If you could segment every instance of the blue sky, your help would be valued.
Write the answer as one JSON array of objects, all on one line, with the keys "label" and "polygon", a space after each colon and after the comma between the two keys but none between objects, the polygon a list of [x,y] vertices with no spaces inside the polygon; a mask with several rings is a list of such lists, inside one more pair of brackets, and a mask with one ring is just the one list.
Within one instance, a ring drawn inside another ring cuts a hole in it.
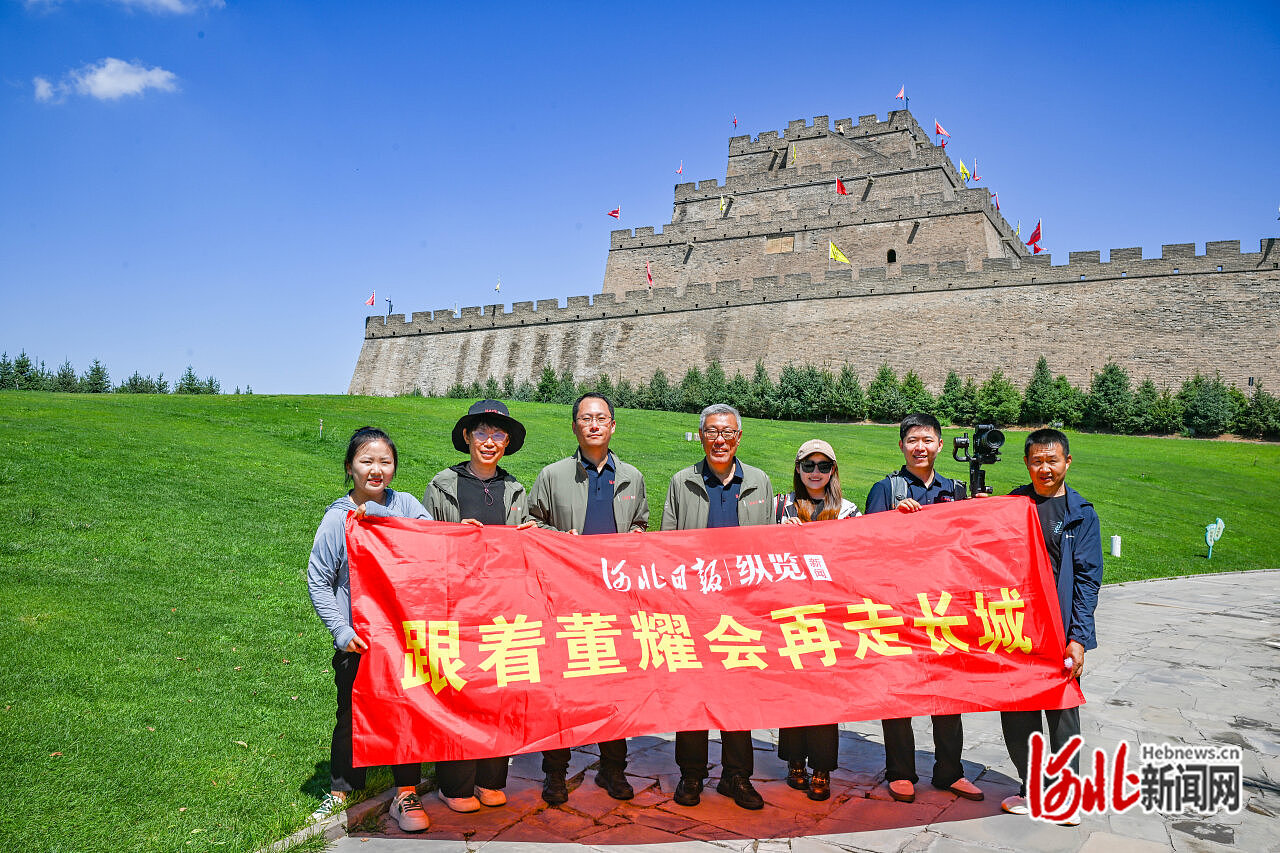
[{"label": "blue sky", "polygon": [[[99,357],[118,381],[134,371],[176,377],[186,367],[260,393],[345,393],[358,354],[370,290],[402,312],[491,303],[499,275],[505,302],[595,293],[601,288],[610,229],[667,223],[676,181],[723,177],[729,136],[784,128],[794,118],[885,116],[904,82],[921,124],[937,119],[952,133],[952,157],[978,161],[1010,222],[1044,220],[1044,246],[1063,264],[1071,251],[1138,246],[1157,256],[1162,244],[1238,238],[1252,252],[1262,237],[1279,236],[1280,4],[812,4],[792,3],[472,4],[169,0],[0,0],[0,349],[32,353],[54,368],[68,357],[80,372]],[[604,213],[621,203],[620,225]]]}]

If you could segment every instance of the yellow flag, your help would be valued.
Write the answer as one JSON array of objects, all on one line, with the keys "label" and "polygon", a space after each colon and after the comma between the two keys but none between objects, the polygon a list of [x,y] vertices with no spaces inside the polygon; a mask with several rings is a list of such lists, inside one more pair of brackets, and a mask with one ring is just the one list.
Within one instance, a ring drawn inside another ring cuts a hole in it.
[{"label": "yellow flag", "polygon": [[793,143],[790,147],[789,160],[788,165],[795,165],[796,159],[796,155],[795,146]]},{"label": "yellow flag", "polygon": [[726,208],[726,199],[723,195],[720,198],[720,204],[719,206],[720,212],[724,212]]},{"label": "yellow flag", "polygon": [[833,244],[835,243],[829,241],[829,259],[842,263],[849,264],[851,263],[847,257]]},{"label": "yellow flag", "polygon": [[962,160],[960,160],[960,174],[962,178],[966,181],[970,180],[971,175]]}]

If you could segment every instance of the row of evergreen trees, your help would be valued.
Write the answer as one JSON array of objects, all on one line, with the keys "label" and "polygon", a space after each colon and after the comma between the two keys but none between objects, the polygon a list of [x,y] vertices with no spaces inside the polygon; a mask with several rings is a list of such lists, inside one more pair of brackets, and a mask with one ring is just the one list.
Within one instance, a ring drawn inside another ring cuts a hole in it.
[{"label": "row of evergreen trees", "polygon": [[184,373],[172,387],[162,372],[156,377],[143,376],[136,372],[113,388],[108,369],[97,358],[83,373],[78,374],[68,359],[55,371],[49,371],[43,360],[35,361],[23,351],[10,361],[6,351],[0,355],[0,390],[26,390],[77,393],[138,393],[221,394],[221,385],[213,375],[200,379],[189,364]]},{"label": "row of evergreen trees", "polygon": [[703,370],[692,366],[679,383],[672,383],[660,369],[646,383],[614,382],[605,374],[590,382],[579,382],[567,371],[559,375],[550,367],[544,369],[537,383],[518,383],[509,375],[501,382],[491,377],[486,383],[456,384],[445,392],[446,397],[568,403],[589,390],[606,394],[618,407],[673,411],[697,412],[711,403],[729,401],[748,417],[816,421],[833,420],[896,423],[910,412],[929,412],[950,425],[993,423],[1003,426],[1057,424],[1125,434],[1178,434],[1206,437],[1228,433],[1280,440],[1280,400],[1257,386],[1250,397],[1215,376],[1196,375],[1182,383],[1180,390],[1159,389],[1149,377],[1136,385],[1123,367],[1111,362],[1093,376],[1087,391],[1075,386],[1063,375],[1053,376],[1043,356],[1022,390],[999,369],[983,382],[949,373],[940,394],[932,394],[913,370],[901,378],[885,363],[865,388],[848,364],[837,373],[810,365],[784,367],[775,383],[759,361],[750,380],[739,373],[729,380],[720,364],[714,361]]}]

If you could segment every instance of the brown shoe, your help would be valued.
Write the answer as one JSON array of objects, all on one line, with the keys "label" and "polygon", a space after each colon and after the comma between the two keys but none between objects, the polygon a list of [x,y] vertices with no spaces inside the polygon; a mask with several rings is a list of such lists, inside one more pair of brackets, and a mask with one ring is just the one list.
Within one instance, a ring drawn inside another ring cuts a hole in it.
[{"label": "brown shoe", "polygon": [[795,790],[808,790],[809,786],[809,777],[806,771],[806,765],[802,762],[790,762],[788,766],[788,773],[786,779],[786,783]]},{"label": "brown shoe", "polygon": [[909,803],[914,802],[915,798],[914,785],[910,780],[894,780],[888,784],[890,794],[893,799],[899,802]]},{"label": "brown shoe", "polygon": [[813,774],[809,784],[808,798],[812,800],[818,801],[827,800],[830,796],[830,775],[829,771],[815,771]]}]

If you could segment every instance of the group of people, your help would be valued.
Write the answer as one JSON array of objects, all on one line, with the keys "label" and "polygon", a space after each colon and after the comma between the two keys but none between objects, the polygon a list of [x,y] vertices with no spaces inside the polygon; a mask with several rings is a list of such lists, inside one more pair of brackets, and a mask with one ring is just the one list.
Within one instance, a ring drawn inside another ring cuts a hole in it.
[{"label": "group of people", "polygon": [[[308,586],[315,609],[334,637],[333,667],[338,707],[331,747],[331,792],[312,817],[320,819],[343,809],[347,795],[365,785],[365,768],[352,767],[351,690],[366,643],[351,626],[349,573],[343,528],[347,514],[393,516],[486,525],[536,526],[577,535],[647,531],[649,518],[643,474],[610,451],[616,424],[613,404],[603,395],[589,392],[572,404],[571,424],[578,446],[574,454],[544,467],[529,492],[498,463],[523,447],[526,430],[499,400],[474,403],[452,430],[453,446],[469,458],[435,475],[421,501],[389,487],[398,463],[395,444],[383,430],[365,426],[351,436],[344,464],[350,491],[329,506],[318,528],[308,566]],[[816,438],[801,445],[796,454],[791,491],[776,495],[768,475],[737,458],[744,427],[738,411],[727,404],[714,404],[701,412],[698,432],[705,458],[672,476],[663,507],[662,531],[772,524],[800,524],[860,517],[858,506],[843,497],[836,454],[830,443]],[[1068,438],[1056,429],[1040,429],[1026,437],[1024,459],[1031,481],[1013,492],[1034,500],[1054,572],[1072,679],[1081,677],[1085,651],[1096,646],[1093,616],[1103,571],[1099,520],[1091,504],[1064,483],[1071,461]],[[965,485],[937,474],[933,465],[943,445],[941,425],[929,414],[911,414],[900,424],[901,469],[871,486],[865,512],[917,512],[932,504],[966,499]],[[780,729],[777,754],[788,763],[787,784],[817,801],[830,798],[830,774],[837,767],[838,723]],[[462,813],[505,804],[508,757],[436,762],[437,795],[450,808]],[[933,785],[967,799],[983,800],[983,792],[964,775],[961,763],[963,732],[960,714],[932,716],[934,747]],[[754,758],[750,731],[721,731],[722,772],[716,790],[744,809],[762,809],[764,800],[751,784]],[[915,744],[911,718],[883,720],[887,786],[893,799],[906,803],[915,799]],[[678,731],[674,753],[681,775],[672,797],[679,806],[697,806],[708,774],[708,731]],[[1029,734],[1042,728],[1041,711],[1000,712],[1007,749],[1022,781],[1022,790],[1001,803],[1005,811],[1025,815]],[[403,831],[424,830],[430,823],[417,794],[420,764],[392,767],[396,792],[389,811]],[[631,799],[635,793],[626,776],[627,742],[621,739],[600,744],[595,783],[617,800]],[[542,752],[543,800],[552,805],[567,802],[570,751],[566,748]],[[1056,752],[1080,731],[1078,708],[1046,711],[1050,745]]]}]

